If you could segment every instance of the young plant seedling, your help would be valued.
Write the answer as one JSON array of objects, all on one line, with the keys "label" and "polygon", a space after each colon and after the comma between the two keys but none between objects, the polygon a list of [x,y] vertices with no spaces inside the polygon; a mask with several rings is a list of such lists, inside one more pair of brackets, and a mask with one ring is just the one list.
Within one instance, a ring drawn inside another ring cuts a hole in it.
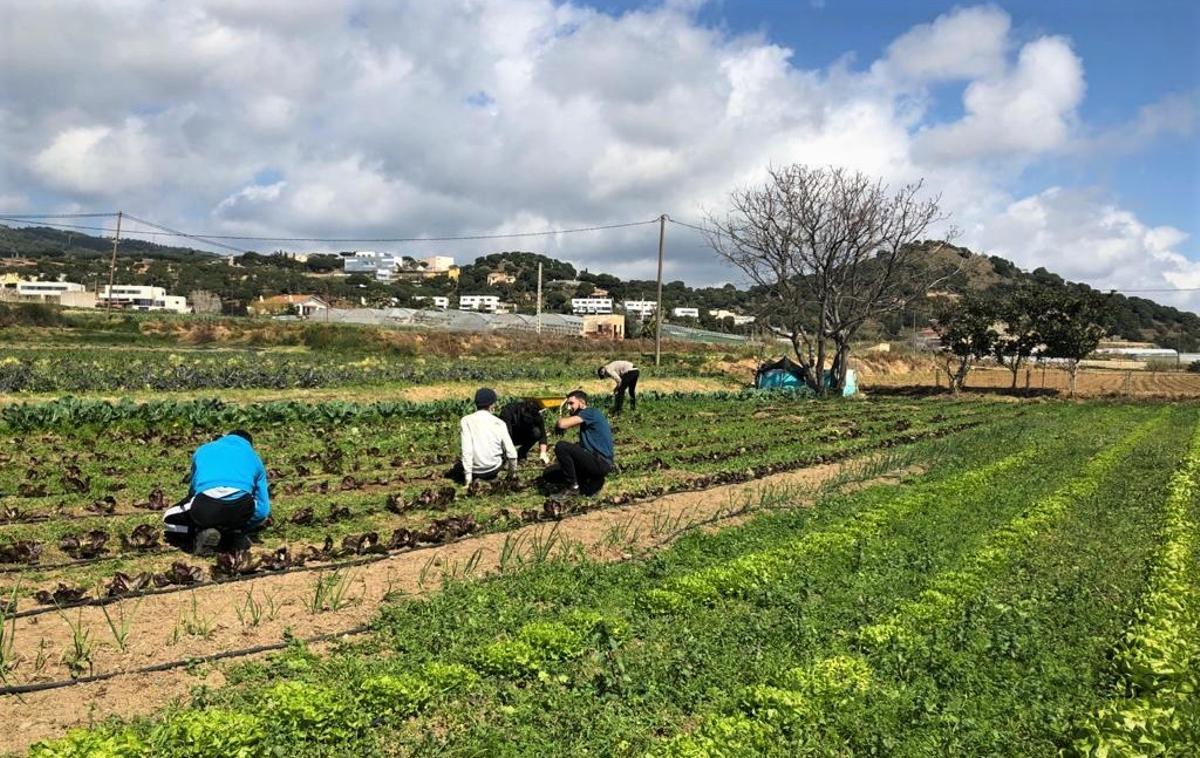
[{"label": "young plant seedling", "polygon": [[62,663],[67,666],[72,678],[78,678],[86,671],[90,674],[93,668],[92,654],[93,650],[93,644],[91,640],[91,630],[84,626],[82,618],[82,608],[80,608],[76,619],[73,623],[68,616],[59,609],[60,614],[69,627],[72,636],[71,647],[62,655]]},{"label": "young plant seedling", "polygon": [[106,605],[101,605],[101,610],[119,651],[125,652],[127,648],[127,641],[133,619],[144,598],[139,597],[130,613],[126,614],[124,605],[118,603],[118,618],[114,620]]}]

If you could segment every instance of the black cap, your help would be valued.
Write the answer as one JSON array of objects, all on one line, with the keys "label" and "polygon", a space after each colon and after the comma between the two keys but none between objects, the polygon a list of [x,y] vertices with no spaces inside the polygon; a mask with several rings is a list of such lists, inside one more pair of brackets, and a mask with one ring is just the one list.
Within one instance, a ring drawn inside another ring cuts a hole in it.
[{"label": "black cap", "polygon": [[475,406],[479,409],[487,408],[493,405],[497,402],[497,395],[493,389],[485,387],[477,390],[474,399]]}]

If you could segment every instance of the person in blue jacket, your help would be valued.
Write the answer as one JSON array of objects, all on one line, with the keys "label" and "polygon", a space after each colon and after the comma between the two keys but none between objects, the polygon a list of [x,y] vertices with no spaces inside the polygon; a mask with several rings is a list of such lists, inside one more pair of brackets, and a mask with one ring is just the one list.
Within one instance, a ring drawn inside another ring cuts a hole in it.
[{"label": "person in blue jacket", "polygon": [[251,434],[241,430],[236,430],[198,448],[193,455],[188,495],[185,499],[163,513],[167,542],[197,555],[206,555],[218,550],[228,552],[248,549],[250,545],[249,535],[261,530],[270,513],[270,496],[266,469],[252,446]]}]

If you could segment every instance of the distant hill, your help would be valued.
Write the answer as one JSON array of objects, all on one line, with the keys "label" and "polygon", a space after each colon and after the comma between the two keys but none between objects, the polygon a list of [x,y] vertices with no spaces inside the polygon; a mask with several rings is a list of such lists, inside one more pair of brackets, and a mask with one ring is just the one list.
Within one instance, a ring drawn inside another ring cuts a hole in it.
[{"label": "distant hill", "polygon": [[[117,281],[162,286],[179,295],[202,289],[220,295],[226,313],[243,314],[247,305],[261,297],[284,293],[316,294],[346,304],[409,305],[422,295],[494,294],[530,313],[535,307],[537,263],[543,263],[545,309],[550,312],[569,310],[569,300],[603,290],[616,301],[654,298],[654,280],[625,280],[608,274],[577,270],[573,265],[535,253],[514,251],[488,254],[462,266],[458,282],[443,278],[385,283],[360,274],[344,275],[337,255],[313,256],[303,263],[283,255],[248,254],[232,258],[194,249],[123,239],[118,248]],[[107,281],[112,240],[81,233],[40,227],[16,228],[0,226],[0,271],[95,284]],[[933,241],[924,241],[916,265],[922,269],[920,280],[939,279],[936,289],[953,293],[988,292],[1003,297],[1004,290],[1032,283],[1055,287],[1092,288],[1069,282],[1042,267],[1026,273],[1008,260]],[[1147,341],[1189,352],[1200,350],[1200,316],[1142,298],[1117,295],[1112,298],[1116,334],[1128,340]],[[664,308],[693,307],[701,309],[700,326],[732,331],[732,324],[716,322],[706,311],[719,309],[753,313],[760,293],[732,286],[694,288],[681,281],[664,282]],[[874,326],[868,337],[899,338],[929,323],[933,304],[916,296],[910,306]],[[487,284],[489,273],[507,273],[513,281]]]}]

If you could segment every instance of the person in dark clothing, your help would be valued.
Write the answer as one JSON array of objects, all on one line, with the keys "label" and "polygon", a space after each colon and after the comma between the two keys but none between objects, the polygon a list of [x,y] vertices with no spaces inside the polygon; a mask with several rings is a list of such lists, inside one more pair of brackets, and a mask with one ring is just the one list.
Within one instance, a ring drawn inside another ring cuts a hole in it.
[{"label": "person in dark clothing", "polygon": [[637,403],[636,390],[640,372],[632,362],[621,360],[616,360],[598,368],[597,373],[598,377],[602,379],[607,377],[614,382],[614,393],[615,405],[613,411],[615,415],[621,413],[626,392],[628,392],[631,410],[636,411]]},{"label": "person in dark clothing", "polygon": [[163,513],[165,533],[168,543],[197,555],[206,555],[218,550],[224,552],[244,550],[250,547],[249,536],[261,530],[270,513],[269,487],[265,467],[252,446],[252,438],[248,432],[237,430],[199,447],[193,455],[188,495],[181,501]]},{"label": "person in dark clothing", "polygon": [[567,402],[568,415],[557,420],[556,429],[563,432],[574,427],[580,427],[579,444],[561,441],[556,444],[554,450],[560,472],[558,476],[567,493],[591,495],[598,493],[603,487],[607,475],[612,471],[614,464],[614,447],[612,431],[608,421],[599,410],[588,406],[588,395],[577,389],[568,395]]},{"label": "person in dark clothing", "polygon": [[523,400],[508,404],[500,411],[499,416],[504,422],[517,449],[518,460],[525,460],[535,445],[539,446],[539,457],[543,464],[549,464],[548,447],[546,441],[546,434],[541,404],[534,400]]}]

